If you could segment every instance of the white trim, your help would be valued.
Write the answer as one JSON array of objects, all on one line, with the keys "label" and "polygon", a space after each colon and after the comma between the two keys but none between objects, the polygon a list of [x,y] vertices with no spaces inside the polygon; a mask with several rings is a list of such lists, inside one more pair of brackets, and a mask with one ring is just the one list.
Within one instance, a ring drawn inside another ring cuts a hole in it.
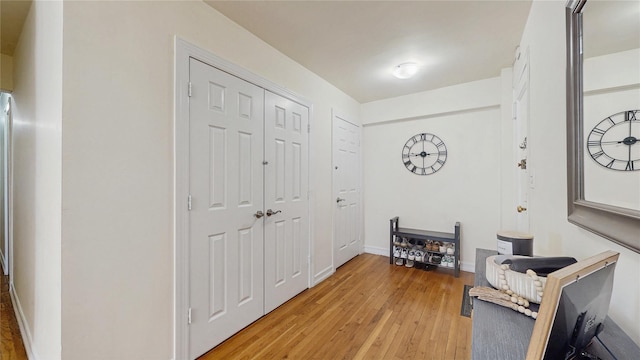
[{"label": "white trim", "polygon": [[25,316],[20,302],[13,286],[11,281],[9,291],[15,315],[20,331],[24,346],[29,360],[38,360],[40,359],[34,346],[33,338],[27,326],[28,323]]},{"label": "white trim", "polygon": [[462,262],[461,260],[460,265],[460,270],[472,273],[475,273],[475,263],[467,262]]},{"label": "white trim", "polygon": [[314,110],[313,104],[309,102],[306,106],[309,112],[308,125],[309,130],[307,135],[308,147],[307,162],[308,160],[308,204],[309,226],[308,271],[308,287],[310,288],[316,285],[318,283],[313,281],[311,269],[314,269],[314,250],[315,242],[314,229],[315,229],[313,220],[315,214],[313,210],[315,207],[315,192],[312,185],[314,183],[310,180],[316,178],[314,170],[310,160],[315,158],[315,154],[311,135],[312,121]]},{"label": "white trim", "polygon": [[11,285],[13,282],[12,277],[14,272],[13,249],[13,189],[13,156],[14,152],[13,147],[13,123],[12,112],[13,110],[12,97],[9,97],[9,101],[10,109],[6,127],[7,141],[5,148],[7,149],[6,178],[6,206],[6,220],[7,218],[6,230],[8,245],[8,252],[7,261],[8,273]]},{"label": "white trim", "polygon": [[313,286],[314,286],[325,280],[335,273],[335,268],[334,270],[333,265],[332,264],[315,275],[314,274]]},{"label": "white trim", "polygon": [[[173,359],[187,359],[189,355],[189,330],[187,320],[187,311],[189,304],[188,272],[189,236],[189,213],[187,207],[189,163],[189,103],[187,90],[189,79],[189,59],[193,58],[233,75],[308,108],[309,112],[309,126],[313,127],[313,104],[308,100],[275,83],[221,58],[212,53],[186,41],[176,36],[174,42],[175,69],[174,78],[174,95],[175,107],[174,112],[174,220],[174,310]],[[308,287],[315,285],[318,281],[312,282],[311,275],[314,239],[313,232],[313,205],[315,201],[309,180],[309,210],[308,208],[309,221]],[[308,160],[310,165],[312,149],[311,133],[308,134],[309,148]],[[314,168],[309,165],[309,179],[313,175],[310,170]]]},{"label": "white trim", "polygon": [[174,334],[173,359],[188,359],[188,350],[189,336],[186,309],[189,303],[188,280],[188,261],[184,261],[188,253],[188,214],[186,201],[187,197],[188,173],[188,146],[189,142],[188,125],[178,125],[182,119],[189,119],[189,113],[187,87],[189,76],[189,50],[176,38],[174,52],[175,56],[174,91],[175,106],[174,129],[174,217],[175,221],[174,232]]},{"label": "white trim", "polygon": [[6,120],[4,128],[4,147],[3,152],[4,174],[5,178],[3,191],[5,192],[3,207],[4,207],[4,218],[0,220],[5,222],[5,228],[4,232],[5,240],[5,248],[1,251],[0,264],[5,275],[11,276],[12,272],[12,263],[13,247],[12,238],[13,234],[12,227],[12,169],[12,138],[11,134],[12,128],[12,98],[10,94],[6,93],[8,109],[6,113]]},{"label": "white trim", "polygon": [[384,248],[373,246],[365,245],[364,248],[364,252],[370,254],[379,255],[387,257],[389,257],[389,250],[388,248]]}]

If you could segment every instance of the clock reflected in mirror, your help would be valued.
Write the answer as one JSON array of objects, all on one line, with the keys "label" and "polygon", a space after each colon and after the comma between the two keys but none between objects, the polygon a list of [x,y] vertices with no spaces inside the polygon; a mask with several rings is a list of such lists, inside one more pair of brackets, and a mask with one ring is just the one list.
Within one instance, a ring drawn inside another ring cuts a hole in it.
[{"label": "clock reflected in mirror", "polygon": [[628,110],[611,115],[599,122],[590,132],[587,139],[587,149],[592,159],[598,164],[608,169],[622,171],[636,171],[640,170],[640,110]]},{"label": "clock reflected in mirror", "polygon": [[419,175],[430,175],[435,173],[441,169],[446,162],[447,156],[447,149],[444,141],[434,134],[428,133],[420,133],[410,138],[405,144],[402,151],[402,160],[405,167],[414,174]]}]

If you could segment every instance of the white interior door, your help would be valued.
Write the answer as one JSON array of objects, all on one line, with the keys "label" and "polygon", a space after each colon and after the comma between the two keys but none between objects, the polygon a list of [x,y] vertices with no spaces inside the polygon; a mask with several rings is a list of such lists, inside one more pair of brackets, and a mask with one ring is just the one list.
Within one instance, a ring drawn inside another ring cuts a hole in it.
[{"label": "white interior door", "polygon": [[307,288],[309,276],[308,264],[309,250],[308,176],[308,129],[309,113],[308,108],[269,91],[265,91],[265,147],[264,151],[265,165],[264,193],[265,199],[265,291],[265,313],[269,312]]},{"label": "white interior door", "polygon": [[513,210],[516,217],[517,231],[529,232],[529,188],[533,184],[530,175],[530,169],[531,165],[528,161],[529,157],[528,131],[529,119],[529,75],[528,50],[525,54],[521,54],[514,67],[514,104],[515,122],[514,130],[515,134],[514,143],[516,144],[514,169],[515,168],[517,192],[516,196],[517,200],[517,204]]},{"label": "white interior door", "polygon": [[334,216],[334,267],[339,267],[360,253],[362,248],[360,232],[361,225],[360,202],[360,128],[346,120],[338,114],[334,113],[332,121],[333,129],[333,174]]},{"label": "white interior door", "polygon": [[264,314],[263,265],[263,219],[253,215],[263,210],[263,138],[264,90],[245,81],[218,70],[195,59],[190,59],[191,96],[189,103],[190,119],[189,190],[191,202],[189,233],[189,294],[190,312],[189,343],[190,359],[201,355]]}]

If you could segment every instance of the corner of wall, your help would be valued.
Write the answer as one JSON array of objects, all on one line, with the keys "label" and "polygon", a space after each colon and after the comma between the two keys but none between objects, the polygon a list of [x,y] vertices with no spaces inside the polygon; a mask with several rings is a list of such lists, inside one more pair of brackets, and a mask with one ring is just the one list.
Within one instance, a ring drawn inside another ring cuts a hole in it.
[{"label": "corner of wall", "polygon": [[13,57],[5,54],[0,54],[0,91],[9,92],[13,92]]}]

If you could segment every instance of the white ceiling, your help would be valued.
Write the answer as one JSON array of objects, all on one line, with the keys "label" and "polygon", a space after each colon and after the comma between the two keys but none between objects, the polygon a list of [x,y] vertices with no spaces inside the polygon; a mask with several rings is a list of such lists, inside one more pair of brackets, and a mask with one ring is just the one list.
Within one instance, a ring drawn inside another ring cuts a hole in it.
[{"label": "white ceiling", "polygon": [[[205,1],[206,3],[294,60],[328,81],[361,103],[413,93],[471,81],[499,76],[501,69],[512,65],[516,48],[520,41],[531,4],[531,0],[473,1],[244,1]],[[413,60],[421,65],[421,71],[413,78],[406,80],[395,79],[390,73],[394,65]]]},{"label": "white ceiling", "polygon": [[[311,0],[285,1],[240,1],[209,1],[205,2],[288,56],[336,86],[361,103],[498,76],[501,69],[512,65],[516,47],[520,40],[532,0],[489,0],[353,1]],[[640,47],[640,1],[590,0],[585,15],[585,51],[591,56]],[[0,51],[12,56],[32,0],[0,0]],[[393,66],[405,61],[415,61],[422,65],[421,71],[416,77],[406,80],[395,79],[391,74]]]}]

